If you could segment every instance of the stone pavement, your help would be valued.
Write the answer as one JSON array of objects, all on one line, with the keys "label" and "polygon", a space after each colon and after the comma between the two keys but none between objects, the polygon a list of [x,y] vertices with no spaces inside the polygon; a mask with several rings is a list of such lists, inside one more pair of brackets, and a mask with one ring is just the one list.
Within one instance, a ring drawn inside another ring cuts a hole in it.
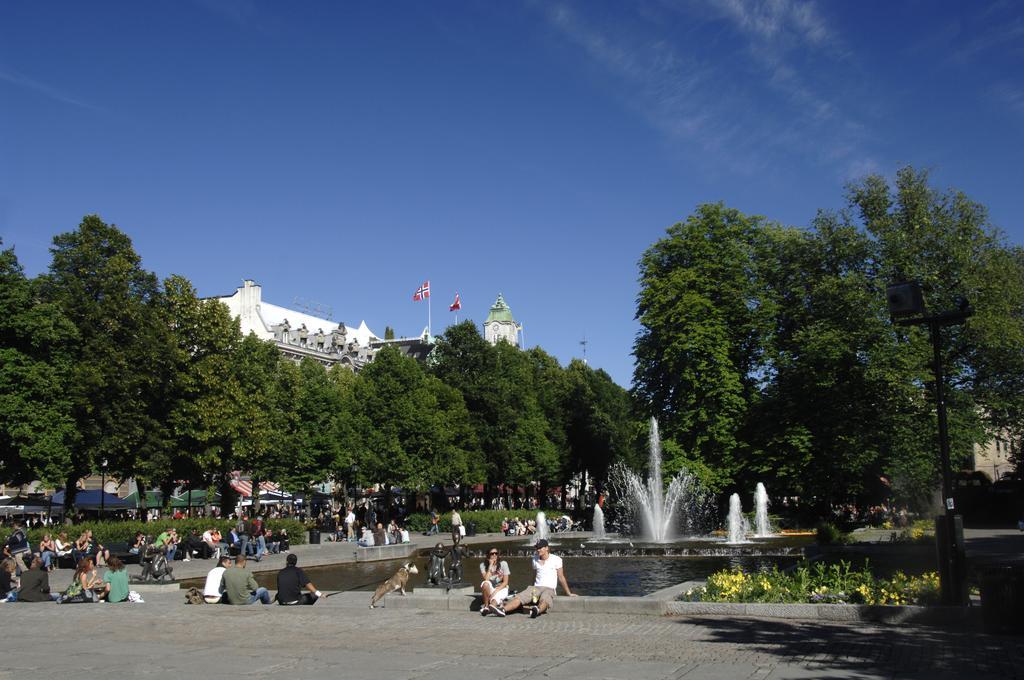
[{"label": "stone pavement", "polygon": [[1024,676],[1024,638],[990,636],[958,629],[701,616],[683,617],[615,616],[553,612],[536,620],[520,615],[499,619],[471,613],[367,608],[367,593],[344,593],[311,607],[184,605],[181,593],[145,593],[146,604],[106,605],[0,604],[4,633],[0,638],[0,680],[28,677],[186,677],[391,678],[556,678],[560,679],[647,678],[926,678],[930,680]]}]

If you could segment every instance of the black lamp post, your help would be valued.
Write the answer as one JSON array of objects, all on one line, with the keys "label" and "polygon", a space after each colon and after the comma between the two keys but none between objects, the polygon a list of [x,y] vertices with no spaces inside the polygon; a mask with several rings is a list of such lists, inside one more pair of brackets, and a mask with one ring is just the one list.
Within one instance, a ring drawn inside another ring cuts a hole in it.
[{"label": "black lamp post", "polygon": [[100,491],[101,493],[100,497],[101,501],[100,514],[100,519],[102,520],[105,508],[105,475],[108,463],[108,459],[104,458],[101,461],[101,487]]},{"label": "black lamp post", "polygon": [[967,594],[965,578],[965,560],[962,525],[962,517],[955,513],[946,410],[944,395],[944,378],[941,348],[941,327],[962,324],[974,313],[967,301],[962,302],[959,310],[928,316],[920,284],[916,282],[902,282],[889,285],[886,292],[889,311],[896,326],[928,325],[933,352],[933,365],[938,426],[939,449],[942,471],[944,516],[936,517],[936,539],[938,550],[940,578],[943,602],[948,605],[963,605],[967,603]]},{"label": "black lamp post", "polygon": [[352,493],[353,502],[356,498],[356,492],[358,485],[357,476],[359,471],[359,467],[356,463],[351,464],[349,469]]}]

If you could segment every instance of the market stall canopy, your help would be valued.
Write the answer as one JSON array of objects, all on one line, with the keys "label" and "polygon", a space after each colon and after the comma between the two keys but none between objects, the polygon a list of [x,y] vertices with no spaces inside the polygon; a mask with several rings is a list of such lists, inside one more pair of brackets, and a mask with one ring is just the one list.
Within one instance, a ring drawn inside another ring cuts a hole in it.
[{"label": "market stall canopy", "polygon": [[[147,509],[156,509],[163,507],[163,496],[161,492],[157,490],[151,490],[146,492],[145,500]],[[140,496],[136,490],[126,496],[122,499],[129,508],[137,508],[141,507],[140,502]]]},{"label": "market stall canopy", "polygon": [[[208,497],[208,493],[206,489],[195,489],[191,491],[191,507],[203,507],[208,504],[218,505],[221,499],[220,494],[214,494]],[[177,495],[172,496],[171,501],[171,507],[178,508],[189,507],[189,492],[185,491]]]},{"label": "market stall canopy", "polygon": [[[74,504],[76,508],[83,509],[98,509],[102,506],[106,509],[122,509],[130,507],[124,500],[112,494],[96,489],[94,490],[83,490],[76,492]],[[52,502],[54,506],[63,506],[65,498],[65,491],[62,490],[55,493],[52,498]]]},{"label": "market stall canopy", "polygon": [[46,513],[50,506],[49,498],[41,495],[24,496],[6,497],[0,499],[0,515],[11,516],[9,515]]}]

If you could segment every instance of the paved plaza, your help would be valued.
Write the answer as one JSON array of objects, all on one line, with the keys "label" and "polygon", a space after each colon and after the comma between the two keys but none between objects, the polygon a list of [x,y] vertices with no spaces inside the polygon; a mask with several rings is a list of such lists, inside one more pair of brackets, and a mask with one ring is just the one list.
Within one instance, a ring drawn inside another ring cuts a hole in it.
[{"label": "paved plaza", "polygon": [[[397,607],[369,610],[367,592],[345,592],[310,607],[184,605],[184,591],[144,592],[145,604],[106,605],[0,604],[4,633],[0,638],[0,680],[34,677],[208,677],[212,676],[318,678],[570,678],[644,680],[648,678],[916,678],[928,679],[1024,677],[1024,638],[985,635],[971,626],[940,627],[713,616],[672,617],[578,613],[557,610],[534,621],[521,615],[498,619],[469,612],[406,609]],[[974,556],[1008,557],[1024,538],[1018,531],[972,532],[968,543],[978,548]],[[350,560],[351,547],[342,543],[295,547],[304,566]],[[183,577],[203,575],[211,564],[203,559],[175,565]],[[283,556],[274,556],[253,567],[275,570],[283,566]],[[71,572],[54,573],[54,585],[63,585]],[[480,536],[474,542],[496,542],[500,537]]]},{"label": "paved plaza", "polygon": [[366,593],[344,593],[311,607],[184,605],[181,592],[146,593],[146,604],[53,605],[16,603],[0,605],[4,629],[0,644],[4,659],[0,678],[51,677],[137,677],[444,678],[625,678],[636,680],[651,678],[982,678],[1024,676],[1024,639],[994,636],[958,629],[714,617],[612,616],[553,612],[534,621],[522,615],[498,619],[468,613],[366,608]]}]

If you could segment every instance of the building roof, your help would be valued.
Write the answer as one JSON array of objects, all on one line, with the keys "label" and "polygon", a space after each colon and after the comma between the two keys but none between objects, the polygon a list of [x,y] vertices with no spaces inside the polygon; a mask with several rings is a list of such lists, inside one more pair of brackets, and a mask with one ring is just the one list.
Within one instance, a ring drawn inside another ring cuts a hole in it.
[{"label": "building roof", "polygon": [[286,318],[291,328],[296,329],[305,324],[307,329],[311,334],[321,330],[327,334],[340,325],[345,325],[347,338],[351,340],[356,339],[362,347],[368,346],[371,341],[380,339],[366,326],[365,321],[361,321],[358,327],[354,327],[318,317],[302,312],[261,301],[260,306],[260,315],[265,323],[269,327],[282,322]]},{"label": "building roof", "polygon": [[499,293],[496,301],[491,308],[485,323],[494,322],[510,322],[514,323],[514,319],[511,310],[503,298],[502,294]]}]

